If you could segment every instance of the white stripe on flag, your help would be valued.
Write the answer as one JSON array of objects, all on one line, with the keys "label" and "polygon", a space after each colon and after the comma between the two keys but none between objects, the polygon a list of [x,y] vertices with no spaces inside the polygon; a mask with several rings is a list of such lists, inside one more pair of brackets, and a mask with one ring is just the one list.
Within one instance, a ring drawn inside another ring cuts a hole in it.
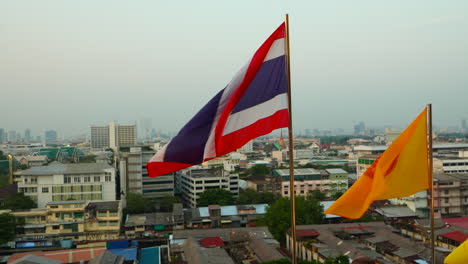
[{"label": "white stripe on flag", "polygon": [[204,152],[204,160],[207,159],[216,157],[215,137],[215,133],[216,125],[229,100],[232,96],[232,95],[239,86],[244,79],[247,69],[250,64],[251,60],[249,60],[248,63],[243,66],[232,79],[225,89],[221,98],[219,102],[216,114],[210,133],[209,137],[205,145]]},{"label": "white stripe on flag", "polygon": [[288,107],[287,94],[283,93],[278,95],[271,99],[267,101],[236,113],[230,115],[226,124],[225,128],[223,132],[223,136],[246,127],[254,123],[259,120],[270,116],[280,110],[287,109]]},{"label": "white stripe on flag", "polygon": [[282,38],[274,41],[267,55],[264,60],[265,63],[267,61],[285,55],[285,40],[286,39]]}]

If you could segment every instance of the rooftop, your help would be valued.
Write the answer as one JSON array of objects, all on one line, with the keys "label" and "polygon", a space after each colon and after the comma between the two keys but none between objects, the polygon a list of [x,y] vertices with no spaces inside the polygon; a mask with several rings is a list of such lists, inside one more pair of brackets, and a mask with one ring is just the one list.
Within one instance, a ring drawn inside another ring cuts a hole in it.
[{"label": "rooftop", "polygon": [[97,173],[102,173],[106,169],[112,169],[113,167],[106,163],[82,163],[68,164],[64,164],[57,162],[53,162],[46,166],[36,166],[22,172],[21,175],[25,175],[38,176],[42,175],[65,174],[76,174]]},{"label": "rooftop", "polygon": [[100,202],[98,201],[96,202],[90,202],[87,206],[86,208],[88,209],[103,210],[117,210],[119,207],[119,201],[104,201]]},{"label": "rooftop", "polygon": [[[320,171],[312,168],[304,168],[300,169],[294,169],[294,175],[320,175]],[[279,169],[274,171],[280,176],[289,176],[290,174],[290,173],[289,169]]]},{"label": "rooftop", "polygon": [[326,171],[330,174],[347,174],[348,172],[342,169],[336,168],[334,169],[326,169]]}]

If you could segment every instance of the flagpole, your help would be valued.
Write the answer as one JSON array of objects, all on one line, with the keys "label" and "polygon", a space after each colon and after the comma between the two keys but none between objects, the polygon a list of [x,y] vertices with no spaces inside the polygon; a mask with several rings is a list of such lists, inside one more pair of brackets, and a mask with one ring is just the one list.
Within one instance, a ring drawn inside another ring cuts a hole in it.
[{"label": "flagpole", "polygon": [[289,170],[290,186],[289,191],[291,207],[291,244],[292,264],[297,264],[296,247],[296,207],[295,203],[294,168],[294,157],[293,153],[294,149],[293,143],[292,120],[292,110],[291,87],[290,55],[289,30],[289,21],[288,14],[285,14],[285,45],[286,69],[288,92],[288,100],[289,124],[288,128],[289,150]]},{"label": "flagpole", "polygon": [[427,106],[428,112],[427,110],[428,116],[428,154],[429,170],[428,174],[429,176],[429,180],[431,191],[431,199],[430,203],[431,203],[430,207],[431,213],[431,248],[432,264],[436,263],[435,256],[435,232],[434,205],[434,193],[433,170],[433,155],[432,128],[432,104],[428,104]]}]

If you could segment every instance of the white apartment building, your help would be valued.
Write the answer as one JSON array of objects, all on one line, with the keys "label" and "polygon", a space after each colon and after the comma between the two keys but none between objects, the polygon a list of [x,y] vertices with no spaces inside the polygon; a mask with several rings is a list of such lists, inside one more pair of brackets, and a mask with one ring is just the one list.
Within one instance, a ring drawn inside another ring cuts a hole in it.
[{"label": "white apartment building", "polygon": [[120,183],[121,189],[125,194],[130,192],[143,194],[145,197],[152,198],[161,198],[167,195],[174,195],[175,172],[173,173],[153,178],[149,177],[147,173],[147,162],[154,156],[155,152],[147,147],[131,147],[129,152],[124,152],[120,151],[119,163],[120,173]]},{"label": "white apartment building", "polygon": [[468,158],[434,158],[433,165],[434,163],[434,171],[435,171],[439,173],[468,173]]},{"label": "white apartment building", "polygon": [[230,174],[225,170],[217,168],[192,168],[184,171],[177,176],[179,179],[179,186],[183,201],[192,208],[196,208],[199,197],[200,199],[200,194],[209,189],[222,189],[230,191],[236,197],[239,193],[239,174]]},{"label": "white apartment building", "polygon": [[63,164],[58,162],[54,162],[46,166],[37,166],[15,175],[21,179],[18,183],[18,190],[36,201],[38,208],[44,208],[47,203],[51,201],[84,200],[97,200],[114,201],[116,198],[116,184],[115,180],[116,172],[113,167],[105,163],[91,163]]}]

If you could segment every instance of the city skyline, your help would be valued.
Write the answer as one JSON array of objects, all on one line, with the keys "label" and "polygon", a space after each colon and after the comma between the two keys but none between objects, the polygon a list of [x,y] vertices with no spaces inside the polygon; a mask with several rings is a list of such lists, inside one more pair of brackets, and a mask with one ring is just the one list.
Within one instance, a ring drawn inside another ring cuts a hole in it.
[{"label": "city skyline", "polygon": [[186,8],[180,10],[180,4],[150,1],[134,5],[126,3],[81,1],[77,3],[58,1],[29,2],[3,1],[0,5],[0,30],[5,38],[0,44],[0,84],[5,100],[2,106],[13,114],[3,114],[0,127],[22,131],[29,127],[34,135],[54,128],[60,136],[71,136],[89,133],[89,125],[105,124],[112,120],[125,124],[149,118],[152,127],[176,132],[212,97],[227,84],[238,69],[246,62],[268,34],[282,22],[284,13],[290,13],[294,128],[298,130],[309,128],[351,128],[362,120],[370,127],[394,126],[403,128],[429,103],[433,104],[434,125],[439,127],[458,126],[468,113],[463,100],[468,97],[468,78],[464,70],[468,65],[468,36],[465,31],[468,25],[467,3],[461,0],[427,5],[425,1],[376,3],[372,1],[357,3],[291,3],[263,1],[248,3],[249,9],[243,8],[247,2],[225,3],[206,1],[199,3],[185,3]]}]

